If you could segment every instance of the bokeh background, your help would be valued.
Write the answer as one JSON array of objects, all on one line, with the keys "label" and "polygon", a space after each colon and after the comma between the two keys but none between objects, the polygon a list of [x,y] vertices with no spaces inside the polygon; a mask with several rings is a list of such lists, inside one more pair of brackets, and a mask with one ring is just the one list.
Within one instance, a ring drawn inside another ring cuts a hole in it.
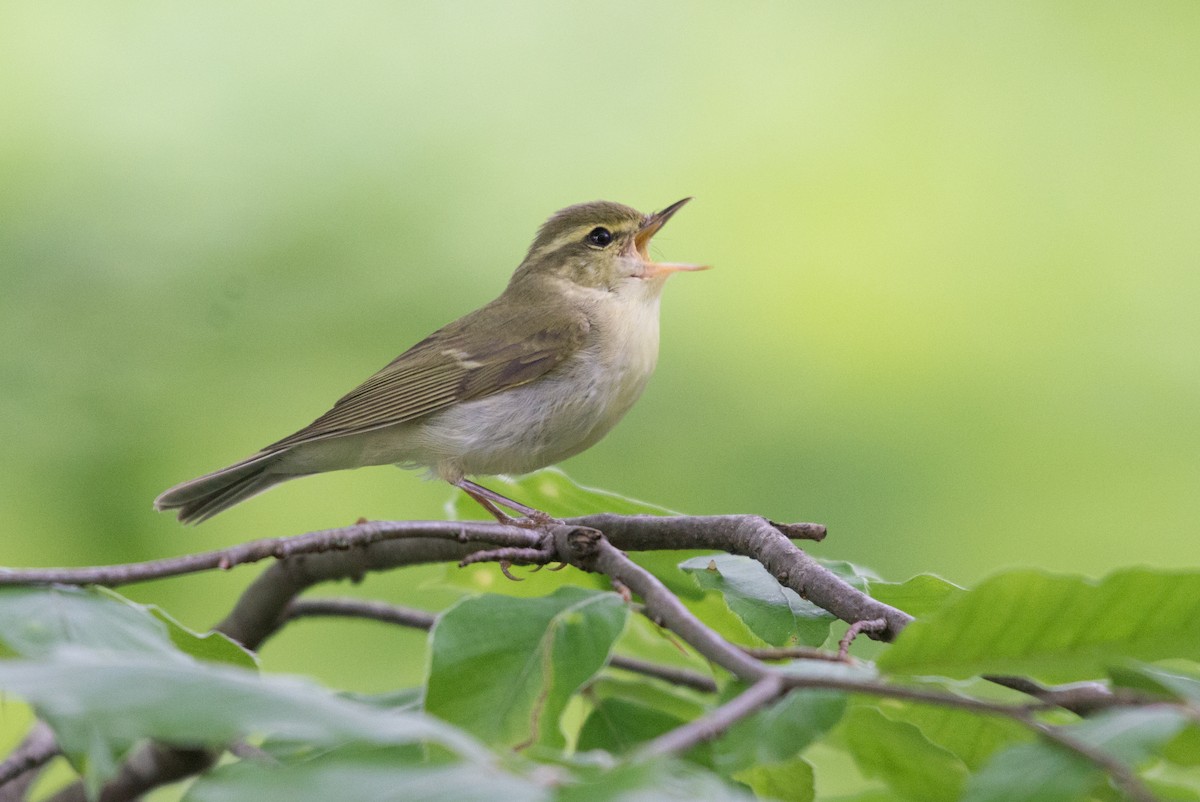
[{"label": "bokeh background", "polygon": [[[286,485],[192,530],[150,509],[164,487],[226,464],[297,428],[417,339],[498,294],[543,218],[566,204],[605,197],[651,211],[689,194],[697,197],[655,240],[661,259],[711,262],[716,270],[672,279],[664,300],[661,366],[642,401],[606,441],[563,466],[577,480],[694,513],[747,512],[828,523],[831,537],[813,553],[858,561],[895,580],[928,570],[965,584],[1016,564],[1095,576],[1128,564],[1195,565],[1200,551],[1200,5],[1192,3],[546,3],[4,3],[0,21],[0,565],[82,565],[155,558],[373,518],[441,517],[448,488],[386,467],[318,477]],[[416,681],[423,666],[422,636],[385,633],[372,624],[303,622],[263,653],[268,670],[312,673],[345,688],[379,689]],[[199,629],[217,621],[257,568],[130,588]],[[435,608],[454,598],[435,568],[369,579],[363,593]]]}]

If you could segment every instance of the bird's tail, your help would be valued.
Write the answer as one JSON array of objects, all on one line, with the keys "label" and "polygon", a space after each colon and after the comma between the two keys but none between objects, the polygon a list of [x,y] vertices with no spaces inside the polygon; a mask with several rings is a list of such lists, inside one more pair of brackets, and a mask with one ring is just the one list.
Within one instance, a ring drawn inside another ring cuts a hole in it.
[{"label": "bird's tail", "polygon": [[154,502],[155,510],[178,510],[178,518],[180,522],[192,524],[201,522],[277,484],[297,476],[289,473],[273,473],[269,470],[284,453],[277,451],[257,454],[247,459],[217,471],[177,485],[163,492]]}]

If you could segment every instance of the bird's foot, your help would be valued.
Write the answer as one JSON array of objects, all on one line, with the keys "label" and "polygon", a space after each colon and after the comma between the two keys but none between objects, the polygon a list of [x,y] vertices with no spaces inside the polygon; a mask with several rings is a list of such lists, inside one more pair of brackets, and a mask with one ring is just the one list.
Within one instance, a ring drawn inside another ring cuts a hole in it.
[{"label": "bird's foot", "polygon": [[[483,562],[498,561],[502,573],[510,580],[519,581],[509,570],[514,564],[534,566],[534,572],[551,563],[559,563],[550,570],[560,570],[567,564],[558,560],[551,529],[564,523],[541,511],[523,504],[465,479],[461,479],[454,483],[502,524],[542,532],[538,547],[509,547],[477,552],[463,559],[460,566]],[[520,514],[520,518],[509,515],[502,507]]]},{"label": "bird's foot", "polygon": [[531,509],[521,518],[508,517],[507,523],[523,528],[535,530],[546,530],[558,525],[562,525],[564,522],[536,509]]},{"label": "bird's foot", "polygon": [[497,562],[505,577],[514,581],[523,581],[515,576],[509,571],[514,564],[535,566],[534,570],[538,570],[542,567],[557,560],[557,554],[552,537],[545,535],[537,547],[505,547],[475,552],[462,559],[459,563],[460,567],[483,562]]}]

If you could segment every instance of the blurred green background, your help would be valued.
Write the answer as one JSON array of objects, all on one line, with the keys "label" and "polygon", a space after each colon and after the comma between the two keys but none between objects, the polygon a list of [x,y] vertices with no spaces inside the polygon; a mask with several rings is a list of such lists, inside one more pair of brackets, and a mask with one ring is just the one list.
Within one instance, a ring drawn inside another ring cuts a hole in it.
[{"label": "blurred green background", "polygon": [[[570,203],[605,197],[651,211],[690,194],[697,198],[655,240],[659,258],[710,262],[717,270],[672,279],[664,300],[661,366],[642,401],[606,441],[563,466],[577,480],[694,513],[747,512],[828,523],[831,537],[813,553],[859,561],[894,579],[929,570],[966,584],[1013,564],[1098,575],[1125,564],[1194,565],[1200,556],[1200,4],[1192,3],[547,3],[5,3],[0,18],[0,565],[81,565],[154,558],[374,518],[440,518],[448,488],[384,467],[290,483],[194,530],[150,509],[164,487],[229,463],[309,422],[339,396],[428,332],[497,295],[544,217]],[[382,633],[374,624],[303,622],[264,654],[268,669],[311,672],[345,687],[383,688],[420,677],[422,636]],[[131,588],[197,628],[217,621],[256,568]],[[429,570],[369,579],[364,593],[436,607],[453,597]]]}]

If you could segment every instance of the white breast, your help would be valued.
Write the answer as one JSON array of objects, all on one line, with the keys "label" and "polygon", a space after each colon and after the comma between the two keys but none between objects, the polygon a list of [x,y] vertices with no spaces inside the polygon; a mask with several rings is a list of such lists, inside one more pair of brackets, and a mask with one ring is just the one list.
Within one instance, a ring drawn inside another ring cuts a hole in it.
[{"label": "white breast", "polygon": [[[651,296],[608,293],[593,307],[589,344],[547,375],[527,384],[480,400],[463,403],[424,419],[415,438],[420,446],[407,462],[427,466],[443,478],[454,479],[465,474],[523,473],[561,461],[595,444],[624,416],[640,396],[654,370],[657,360],[659,335],[658,292]],[[661,288],[635,287],[640,293]]]}]

